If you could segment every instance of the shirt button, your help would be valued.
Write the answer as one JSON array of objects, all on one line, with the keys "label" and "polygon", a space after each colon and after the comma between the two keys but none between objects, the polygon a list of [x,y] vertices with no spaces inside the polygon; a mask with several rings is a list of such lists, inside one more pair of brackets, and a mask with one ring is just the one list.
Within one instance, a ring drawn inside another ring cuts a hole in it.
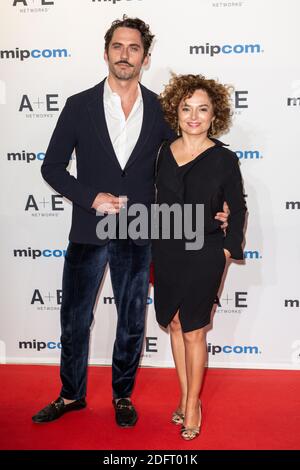
[{"label": "shirt button", "polygon": [[121,176],[124,177],[127,175],[126,171],[122,171]]}]

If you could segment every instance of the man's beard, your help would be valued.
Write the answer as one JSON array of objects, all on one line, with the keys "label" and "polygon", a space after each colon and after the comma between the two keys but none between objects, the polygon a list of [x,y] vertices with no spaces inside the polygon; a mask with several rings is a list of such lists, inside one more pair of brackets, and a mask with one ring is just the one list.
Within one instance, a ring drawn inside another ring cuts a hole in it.
[{"label": "man's beard", "polygon": [[129,80],[135,77],[135,71],[134,69],[124,70],[118,70],[114,68],[111,71],[116,78],[120,80]]},{"label": "man's beard", "polygon": [[126,69],[122,69],[116,65],[119,65],[117,64],[113,64],[110,66],[110,70],[112,73],[117,79],[126,81],[131,79],[137,76],[136,69],[135,67],[129,64],[129,65]]}]

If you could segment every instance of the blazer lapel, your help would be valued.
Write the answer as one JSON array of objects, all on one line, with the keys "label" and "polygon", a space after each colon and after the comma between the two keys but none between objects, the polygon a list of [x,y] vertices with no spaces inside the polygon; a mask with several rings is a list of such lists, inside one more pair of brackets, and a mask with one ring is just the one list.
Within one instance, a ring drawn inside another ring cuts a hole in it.
[{"label": "blazer lapel", "polygon": [[95,128],[96,133],[99,139],[109,158],[114,161],[120,171],[121,169],[119,163],[112,144],[110,138],[105,117],[103,100],[104,84],[105,80],[104,80],[94,87],[95,92],[93,98],[87,105],[91,119]]},{"label": "blazer lapel", "polygon": [[[94,87],[94,95],[87,105],[95,130],[100,141],[107,154],[116,164],[119,170],[122,170],[112,144],[110,138],[105,117],[103,100],[104,84],[105,80],[104,80]],[[143,120],[140,134],[135,146],[124,168],[125,169],[132,165],[137,158],[142,154],[142,149],[146,144],[151,134],[151,129],[154,124],[157,110],[157,106],[154,105],[155,96],[140,84],[143,98]]]},{"label": "blazer lapel", "polygon": [[154,95],[147,90],[144,86],[140,84],[142,93],[143,103],[143,119],[141,131],[139,137],[135,146],[125,166],[125,169],[132,165],[139,156],[143,154],[142,152],[143,146],[144,148],[151,134],[152,125],[154,125],[157,109],[158,108],[155,104],[154,100],[156,99]]}]

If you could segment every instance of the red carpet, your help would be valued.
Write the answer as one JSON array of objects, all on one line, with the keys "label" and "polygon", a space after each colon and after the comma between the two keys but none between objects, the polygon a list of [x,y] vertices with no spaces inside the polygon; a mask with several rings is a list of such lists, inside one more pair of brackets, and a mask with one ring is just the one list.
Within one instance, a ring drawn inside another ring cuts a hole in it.
[{"label": "red carpet", "polygon": [[139,371],[133,399],[140,417],[136,427],[129,429],[121,429],[114,423],[114,413],[111,404],[111,369],[107,367],[89,367],[88,408],[84,410],[67,414],[57,421],[51,423],[38,425],[31,422],[31,415],[57,396],[60,385],[58,366],[0,365],[0,424],[0,448],[8,450],[27,449],[107,449],[115,450],[138,449],[154,450],[159,449],[234,449],[252,450],[257,449],[300,450],[300,371],[291,371],[212,369],[207,370],[202,396],[203,408],[203,419],[200,437],[191,442],[184,442],[179,435],[179,427],[170,424],[170,416],[177,403],[178,393],[175,371],[170,369],[143,368]]}]

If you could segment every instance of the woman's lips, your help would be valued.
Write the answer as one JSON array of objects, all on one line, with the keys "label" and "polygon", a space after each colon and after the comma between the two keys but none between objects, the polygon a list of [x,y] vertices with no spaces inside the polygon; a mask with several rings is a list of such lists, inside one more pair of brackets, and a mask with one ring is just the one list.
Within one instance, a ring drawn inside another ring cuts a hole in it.
[{"label": "woman's lips", "polygon": [[197,128],[196,127],[200,126],[200,123],[198,123],[188,122],[187,124],[191,127]]}]

